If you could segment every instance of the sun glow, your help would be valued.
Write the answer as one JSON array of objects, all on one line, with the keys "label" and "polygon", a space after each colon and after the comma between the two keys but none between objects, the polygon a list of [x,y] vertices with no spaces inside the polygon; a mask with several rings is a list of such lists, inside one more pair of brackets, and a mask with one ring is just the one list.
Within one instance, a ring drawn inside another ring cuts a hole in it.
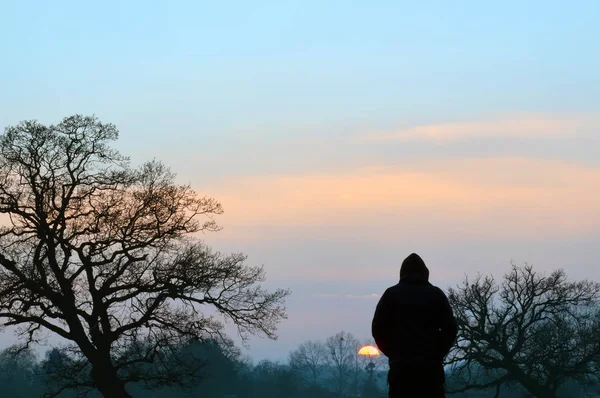
[{"label": "sun glow", "polygon": [[358,352],[358,355],[372,357],[378,356],[380,355],[380,351],[375,347],[370,345],[366,345],[366,346],[361,347]]}]

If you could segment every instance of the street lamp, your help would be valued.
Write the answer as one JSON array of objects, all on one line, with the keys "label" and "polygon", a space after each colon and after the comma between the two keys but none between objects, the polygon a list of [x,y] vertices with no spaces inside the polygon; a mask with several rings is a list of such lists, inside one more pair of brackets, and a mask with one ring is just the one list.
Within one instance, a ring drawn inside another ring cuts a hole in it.
[{"label": "street lamp", "polygon": [[375,347],[371,345],[365,345],[358,350],[358,355],[364,357],[369,358],[369,362],[365,368],[368,373],[368,387],[365,392],[369,396],[373,393],[368,391],[375,386],[374,380],[374,373],[375,365],[372,359],[380,355],[380,351]]}]

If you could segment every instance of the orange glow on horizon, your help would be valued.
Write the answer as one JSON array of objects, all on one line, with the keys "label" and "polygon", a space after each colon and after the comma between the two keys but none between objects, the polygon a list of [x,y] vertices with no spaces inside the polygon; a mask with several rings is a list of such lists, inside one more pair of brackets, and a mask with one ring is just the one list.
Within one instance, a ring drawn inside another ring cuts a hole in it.
[{"label": "orange glow on horizon", "polygon": [[[304,174],[242,176],[221,180],[209,189],[207,194],[218,199],[225,207],[225,214],[217,219],[227,233],[241,233],[242,228],[280,228],[288,231],[325,226],[353,230],[372,226],[377,239],[388,239],[393,230],[396,236],[410,230],[410,238],[431,238],[432,231],[441,235],[436,239],[444,239],[457,233],[489,239],[515,239],[547,238],[567,233],[584,234],[597,231],[600,215],[597,198],[600,192],[600,168],[566,161],[516,157],[510,158],[492,157],[418,161],[398,167],[368,167],[340,172]],[[251,239],[263,236],[252,229]]]}]

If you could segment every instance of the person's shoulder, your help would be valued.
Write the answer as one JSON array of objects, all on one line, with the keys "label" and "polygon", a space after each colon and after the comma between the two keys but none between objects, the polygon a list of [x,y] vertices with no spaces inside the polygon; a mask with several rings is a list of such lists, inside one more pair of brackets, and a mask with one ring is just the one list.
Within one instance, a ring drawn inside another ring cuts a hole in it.
[{"label": "person's shoulder", "polygon": [[382,296],[387,296],[394,295],[395,293],[399,288],[400,284],[399,283],[392,286],[389,286],[384,292]]},{"label": "person's shoulder", "polygon": [[430,287],[433,293],[441,298],[446,299],[446,295],[442,289],[436,285],[430,284]]},{"label": "person's shoulder", "polygon": [[391,292],[399,289],[401,286],[400,282],[399,282],[391,286],[389,286],[386,290],[386,291],[390,291]]},{"label": "person's shoulder", "polygon": [[437,286],[428,282],[431,289],[434,290],[438,291],[442,291],[441,288],[440,288]]}]

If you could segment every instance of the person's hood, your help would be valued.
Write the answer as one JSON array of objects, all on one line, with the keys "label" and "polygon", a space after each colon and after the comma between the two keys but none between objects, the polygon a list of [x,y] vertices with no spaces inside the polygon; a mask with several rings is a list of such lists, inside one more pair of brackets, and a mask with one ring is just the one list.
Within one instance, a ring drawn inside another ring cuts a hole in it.
[{"label": "person's hood", "polygon": [[420,279],[428,282],[429,275],[429,271],[423,260],[420,256],[415,253],[412,253],[404,260],[401,266],[400,271],[400,280],[405,279]]}]

